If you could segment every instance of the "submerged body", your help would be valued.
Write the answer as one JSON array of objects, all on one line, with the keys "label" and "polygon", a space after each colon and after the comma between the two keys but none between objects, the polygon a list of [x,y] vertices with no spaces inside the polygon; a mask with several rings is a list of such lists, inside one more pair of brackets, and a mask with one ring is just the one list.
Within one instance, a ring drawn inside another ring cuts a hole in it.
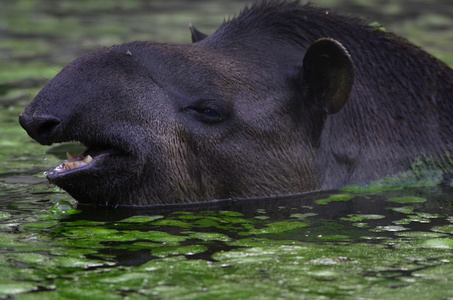
[{"label": "submerged body", "polygon": [[225,23],[212,35],[206,36],[192,29],[195,44],[175,45],[147,42],[136,42],[111,47],[79,58],[63,69],[38,95],[20,116],[20,122],[32,138],[45,145],[76,140],[86,145],[88,150],[49,172],[48,179],[63,188],[80,202],[104,205],[141,205],[196,202],[235,197],[256,197],[292,194],[322,189],[329,189],[352,183],[364,183],[408,169],[412,161],[425,156],[440,157],[453,152],[453,69],[399,37],[367,26],[356,20],[335,15],[309,5],[273,1],[256,4],[246,9],[237,17]]}]

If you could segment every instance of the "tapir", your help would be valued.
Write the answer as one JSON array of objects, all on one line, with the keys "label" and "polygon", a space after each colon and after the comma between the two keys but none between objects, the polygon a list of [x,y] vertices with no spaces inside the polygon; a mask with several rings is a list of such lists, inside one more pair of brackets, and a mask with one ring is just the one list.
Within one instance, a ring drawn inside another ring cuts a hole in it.
[{"label": "tapir", "polygon": [[281,196],[320,190],[335,189],[348,184],[363,184],[407,170],[414,161],[428,157],[448,161],[453,150],[453,70],[444,63],[400,37],[375,26],[369,26],[359,19],[341,16],[310,4],[282,1],[262,1],[246,7],[239,15],[225,22],[212,34],[206,35],[191,27],[193,43],[175,44],[148,42],[132,42],[103,49],[76,59],[64,68],[44,87],[19,117],[20,123],[32,138],[44,145],[77,141],[87,147],[83,153],[68,155],[68,159],[48,172],[48,180],[66,191],[81,203],[112,206],[136,206],[160,204],[201,202],[218,199]]}]

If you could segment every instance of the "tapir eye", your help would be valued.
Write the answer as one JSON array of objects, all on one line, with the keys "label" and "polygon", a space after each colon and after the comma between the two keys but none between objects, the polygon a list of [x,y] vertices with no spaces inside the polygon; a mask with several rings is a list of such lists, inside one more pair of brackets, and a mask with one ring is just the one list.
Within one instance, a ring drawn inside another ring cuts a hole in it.
[{"label": "tapir eye", "polygon": [[192,107],[188,107],[185,109],[191,110],[196,113],[196,117],[201,121],[207,123],[217,123],[222,121],[223,119],[221,115],[215,110],[211,108],[202,108]]},{"label": "tapir eye", "polygon": [[205,108],[207,109],[202,109],[202,110],[198,112],[204,115],[204,116],[208,118],[215,119],[221,118],[220,114],[216,111],[215,110],[210,108]]},{"label": "tapir eye", "polygon": [[200,121],[206,123],[215,124],[213,123],[218,123],[224,120],[223,116],[222,115],[219,111],[219,110],[209,105],[207,105],[211,103],[206,103],[206,101],[203,101],[203,103],[196,103],[198,104],[188,106],[184,108],[184,111],[187,111],[192,112],[195,117]]}]

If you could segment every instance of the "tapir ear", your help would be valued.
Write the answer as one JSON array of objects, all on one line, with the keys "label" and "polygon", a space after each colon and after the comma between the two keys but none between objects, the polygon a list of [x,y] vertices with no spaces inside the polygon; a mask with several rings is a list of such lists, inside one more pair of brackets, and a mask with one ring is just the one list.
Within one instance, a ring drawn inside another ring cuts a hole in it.
[{"label": "tapir ear", "polygon": [[308,49],[303,60],[303,81],[304,86],[308,86],[311,100],[319,106],[324,109],[326,113],[333,114],[341,110],[348,100],[351,92],[354,80],[354,66],[350,56],[341,43],[333,39],[327,38],[323,38],[314,42]]},{"label": "tapir ear", "polygon": [[191,24],[189,24],[189,28],[191,32],[191,35],[192,43],[198,42],[202,40],[208,36],[204,34],[199,31]]}]

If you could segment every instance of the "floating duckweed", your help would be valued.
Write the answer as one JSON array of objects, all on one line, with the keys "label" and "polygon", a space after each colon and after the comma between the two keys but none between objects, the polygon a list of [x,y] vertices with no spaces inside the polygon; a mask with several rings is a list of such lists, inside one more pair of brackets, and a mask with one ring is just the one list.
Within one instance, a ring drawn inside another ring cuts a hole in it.
[{"label": "floating duckweed", "polygon": [[408,196],[406,197],[399,197],[387,199],[388,202],[392,202],[404,204],[409,203],[421,203],[426,202],[426,199],[424,198],[416,197],[412,196]]},{"label": "floating duckweed", "polygon": [[204,216],[196,215],[190,213],[188,214],[182,214],[178,216],[178,219],[183,220],[193,220],[202,219],[203,217]]},{"label": "floating duckweed", "polygon": [[412,222],[426,223],[430,223],[432,221],[429,219],[421,217],[418,215],[411,215],[407,218],[406,218],[399,220],[393,221],[394,224],[400,225],[404,225],[408,224]]},{"label": "floating duckweed", "polygon": [[421,212],[422,213],[417,213],[417,216],[422,217],[420,218],[433,219],[441,218],[445,217],[439,214],[432,214]]},{"label": "floating duckweed", "polygon": [[66,201],[60,201],[56,203],[50,208],[50,212],[61,215],[68,214],[75,214],[80,213],[80,210],[78,210],[74,209],[70,202]]},{"label": "floating duckweed", "polygon": [[[63,189],[57,186],[53,186],[50,190],[51,192],[56,193],[66,193]],[[46,173],[45,175],[47,175]]]},{"label": "floating duckweed", "polygon": [[316,200],[315,202],[319,205],[325,205],[331,202],[348,201],[354,198],[355,196],[356,195],[348,194],[334,194],[336,195],[331,195],[329,198],[325,199]]},{"label": "floating duckweed", "polygon": [[410,232],[399,232],[394,235],[402,237],[418,238],[422,239],[431,238],[437,238],[445,236],[446,235],[441,233],[425,232],[421,232],[414,231]]},{"label": "floating duckweed", "polygon": [[[389,215],[378,221],[380,225],[410,224],[419,231],[372,232],[376,222],[361,215],[386,212],[371,209],[375,204],[344,202],[345,211],[334,210],[334,199],[308,203],[317,214],[312,217],[304,213],[307,209],[293,211],[284,205],[247,210],[245,214],[233,212],[182,212],[161,216],[138,216],[124,219],[88,212],[61,218],[70,211],[63,207],[49,213],[48,202],[69,199],[68,193],[57,187],[51,189],[45,184],[9,185],[0,181],[0,195],[5,213],[0,212],[0,299],[34,300],[55,299],[298,299],[449,299],[452,294],[453,271],[452,252],[453,217],[450,203],[453,182],[441,187],[448,197],[439,197],[424,189],[409,194],[427,198],[427,205],[403,206],[408,204],[383,202],[382,207],[388,209]],[[153,9],[134,0],[130,1],[64,2],[63,6],[41,1],[39,6],[30,1],[4,1],[1,14],[1,26],[7,33],[2,41],[3,53],[7,53],[0,68],[9,72],[1,72],[0,92],[5,109],[0,109],[1,131],[0,180],[13,174],[49,167],[60,162],[50,150],[42,154],[42,146],[30,141],[17,122],[17,115],[38,91],[38,85],[45,83],[32,78],[52,78],[58,71],[47,62],[30,65],[34,54],[52,58],[57,45],[86,36],[79,45],[90,48],[93,40],[106,46],[121,43],[108,32],[118,32],[129,39],[127,26],[108,21],[112,10],[119,9],[128,15],[138,12],[138,16],[130,18],[130,24],[140,39],[149,28],[146,21]],[[445,28],[452,23],[444,4],[419,18],[402,17],[403,24],[391,24],[401,31],[410,31],[417,44],[443,42],[442,47],[450,52]],[[380,198],[403,196],[407,191],[400,186],[424,183],[418,177],[444,179],[433,172],[424,172],[425,164],[419,163],[413,173],[402,174],[399,181],[395,178],[381,180],[373,185],[342,189],[342,193],[379,193]],[[350,229],[351,243],[316,239],[321,232],[326,237],[346,237],[344,228],[332,226],[328,231],[319,221],[326,219]],[[164,40],[175,38],[182,41],[188,39],[184,28],[176,29],[163,23]],[[393,3],[366,7],[399,16],[402,5]],[[187,17],[198,19],[195,10],[204,12],[206,4],[200,0],[200,7],[194,3],[194,10],[175,15],[184,23]],[[78,16],[86,17],[85,11],[94,9],[97,22],[79,22]],[[428,20],[429,30],[414,31],[410,24]],[[224,5],[211,6],[207,14],[225,14]],[[154,9],[158,21],[172,19],[161,9]],[[386,31],[380,23],[369,24],[377,31]],[[444,51],[441,55],[452,64],[453,55]],[[57,15],[71,13],[72,18],[55,18],[54,8]],[[133,48],[121,52],[137,55]],[[30,84],[35,87],[24,90],[21,86]],[[307,242],[306,235],[311,235],[315,241]],[[351,261],[341,262],[340,257],[349,257]],[[441,209],[446,218],[435,215]],[[210,20],[202,22],[209,30]],[[47,161],[41,161],[41,154],[47,156]],[[434,44],[431,50],[439,53]]]},{"label": "floating duckweed", "polygon": [[296,214],[292,214],[291,213],[290,218],[294,218],[302,220],[307,219],[307,218],[316,216],[318,214],[312,213],[304,213],[306,214],[294,213]]},{"label": "floating duckweed", "polygon": [[353,223],[352,225],[359,228],[368,228],[369,226],[369,224],[365,223],[360,222],[356,223]]},{"label": "floating duckweed", "polygon": [[446,225],[444,226],[437,226],[432,228],[432,231],[437,232],[453,234],[453,225]]},{"label": "floating duckweed", "polygon": [[451,238],[443,238],[441,239],[430,239],[423,241],[419,243],[418,244],[423,247],[431,248],[448,249],[453,249],[453,239]]},{"label": "floating duckweed", "polygon": [[346,217],[341,218],[341,220],[354,222],[358,222],[366,220],[374,220],[383,219],[386,217],[382,215],[366,214],[351,214]]},{"label": "floating duckweed", "polygon": [[190,233],[190,238],[195,239],[199,239],[205,241],[229,241],[232,239],[227,236],[223,234],[219,233],[215,233],[197,232],[192,232],[194,233]]},{"label": "floating duckweed", "polygon": [[318,239],[321,241],[342,241],[349,240],[350,238],[349,236],[343,235],[321,235],[323,236],[318,236]]},{"label": "floating duckweed", "polygon": [[33,291],[38,289],[38,286],[36,284],[28,282],[20,282],[8,281],[4,281],[0,283],[0,295],[13,295],[28,292]]},{"label": "floating duckweed", "polygon": [[297,229],[302,228],[308,227],[308,224],[303,223],[294,221],[295,222],[276,222],[268,224],[267,224],[265,228],[258,229],[252,228],[251,227],[249,232],[241,232],[238,234],[243,235],[250,235],[254,234],[258,235],[263,234],[276,234],[285,232]]},{"label": "floating duckweed", "polygon": [[387,231],[389,232],[404,231],[409,229],[402,226],[394,226],[390,225],[388,226],[378,226],[373,230],[370,231],[379,232],[383,232]]},{"label": "floating duckweed", "polygon": [[329,270],[322,270],[318,271],[308,272],[307,274],[314,277],[318,280],[332,280],[337,279],[335,278],[339,276],[339,274],[333,271]]},{"label": "floating duckweed", "polygon": [[404,206],[402,207],[392,207],[387,209],[392,210],[394,210],[393,211],[405,214],[413,214],[414,212],[414,207],[412,206]]},{"label": "floating duckweed", "polygon": [[27,223],[24,224],[23,223],[22,228],[33,229],[44,229],[51,228],[57,225],[58,223],[58,221],[43,221],[45,222]]},{"label": "floating duckweed", "polygon": [[163,218],[163,216],[158,215],[156,216],[133,216],[126,219],[121,220],[120,222],[131,223],[145,223],[154,221]]},{"label": "floating duckweed", "polygon": [[319,258],[311,260],[307,262],[306,263],[306,264],[329,265],[333,265],[338,263],[340,261],[334,260],[336,259],[326,258]]},{"label": "floating duckweed", "polygon": [[11,214],[7,212],[0,211],[0,221],[6,220],[10,218],[11,218]]},{"label": "floating duckweed", "polygon": [[223,211],[219,212],[220,217],[221,216],[230,217],[241,217],[245,216],[241,213],[232,211]]},{"label": "floating duckweed", "polygon": [[189,223],[183,222],[183,221],[168,219],[164,219],[162,220],[161,220],[151,223],[154,226],[169,226],[176,227],[189,228],[193,226]]},{"label": "floating duckweed", "polygon": [[406,225],[411,223],[412,221],[412,219],[410,218],[404,218],[404,219],[393,221],[391,222],[397,225]]},{"label": "floating duckweed", "polygon": [[374,28],[373,29],[373,30],[378,31],[385,32],[387,31],[385,27],[383,25],[376,21],[373,22],[368,25]]}]

